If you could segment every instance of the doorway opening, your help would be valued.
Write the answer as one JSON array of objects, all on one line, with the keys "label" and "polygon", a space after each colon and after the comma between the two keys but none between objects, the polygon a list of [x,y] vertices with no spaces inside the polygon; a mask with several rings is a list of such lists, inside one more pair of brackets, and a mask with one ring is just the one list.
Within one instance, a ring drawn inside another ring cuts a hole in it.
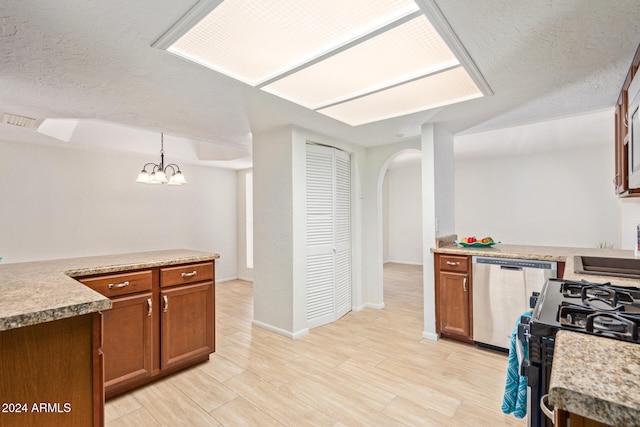
[{"label": "doorway opening", "polygon": [[384,301],[388,301],[385,294],[387,290],[385,283],[390,274],[396,280],[407,280],[405,290],[415,296],[414,303],[419,304],[422,310],[423,304],[422,293],[423,289],[422,270],[423,257],[422,208],[422,176],[421,151],[414,149],[399,152],[387,163],[381,188],[382,215],[382,250],[384,270],[382,283]]}]

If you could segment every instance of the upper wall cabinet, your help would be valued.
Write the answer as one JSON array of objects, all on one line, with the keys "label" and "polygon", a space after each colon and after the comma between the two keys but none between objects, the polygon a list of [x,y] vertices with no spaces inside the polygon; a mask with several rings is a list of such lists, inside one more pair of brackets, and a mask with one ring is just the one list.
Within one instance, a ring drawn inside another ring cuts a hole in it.
[{"label": "upper wall cabinet", "polygon": [[640,189],[629,189],[629,130],[627,112],[628,114],[628,89],[640,65],[640,46],[634,57],[630,68],[625,79],[618,99],[616,104],[615,115],[615,174],[613,182],[615,187],[615,193],[621,197],[640,196]]}]

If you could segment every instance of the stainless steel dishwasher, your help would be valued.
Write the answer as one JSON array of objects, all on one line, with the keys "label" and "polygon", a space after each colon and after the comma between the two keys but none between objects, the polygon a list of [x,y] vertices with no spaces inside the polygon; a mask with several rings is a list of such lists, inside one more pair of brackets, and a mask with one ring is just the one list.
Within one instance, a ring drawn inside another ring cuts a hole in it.
[{"label": "stainless steel dishwasher", "polygon": [[473,269],[472,273],[473,293],[473,339],[478,343],[508,349],[511,336],[516,322],[522,313],[529,310],[529,298],[533,292],[540,292],[547,279],[557,277],[557,263],[553,261],[528,260],[473,256],[472,261]]}]

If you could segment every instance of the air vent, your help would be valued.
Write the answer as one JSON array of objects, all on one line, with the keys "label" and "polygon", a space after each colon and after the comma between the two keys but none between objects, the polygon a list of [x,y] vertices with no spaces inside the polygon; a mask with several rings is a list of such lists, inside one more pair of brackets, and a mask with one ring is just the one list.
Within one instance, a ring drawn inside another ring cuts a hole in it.
[{"label": "air vent", "polygon": [[37,128],[37,120],[33,118],[5,113],[3,116],[2,123],[7,124],[13,125],[26,128]]}]

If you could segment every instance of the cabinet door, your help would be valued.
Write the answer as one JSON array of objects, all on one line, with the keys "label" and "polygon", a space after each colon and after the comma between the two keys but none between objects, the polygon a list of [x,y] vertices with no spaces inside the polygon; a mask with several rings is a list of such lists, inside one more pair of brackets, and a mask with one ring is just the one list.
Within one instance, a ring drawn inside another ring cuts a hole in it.
[{"label": "cabinet door", "polygon": [[150,376],[152,371],[152,293],[147,293],[113,299],[112,309],[103,312],[103,344],[105,379],[105,392],[108,398],[113,389],[120,388],[128,384]]},{"label": "cabinet door", "polygon": [[469,291],[470,287],[468,274],[455,273],[451,272],[441,272],[439,279],[439,314],[440,332],[446,334],[453,334],[471,339],[472,334],[471,327]]},{"label": "cabinet door", "polygon": [[179,286],[163,289],[160,294],[162,307],[161,318],[161,369],[168,368],[189,360],[206,356],[214,351],[215,330],[214,325],[214,285],[212,281],[198,284]]}]

